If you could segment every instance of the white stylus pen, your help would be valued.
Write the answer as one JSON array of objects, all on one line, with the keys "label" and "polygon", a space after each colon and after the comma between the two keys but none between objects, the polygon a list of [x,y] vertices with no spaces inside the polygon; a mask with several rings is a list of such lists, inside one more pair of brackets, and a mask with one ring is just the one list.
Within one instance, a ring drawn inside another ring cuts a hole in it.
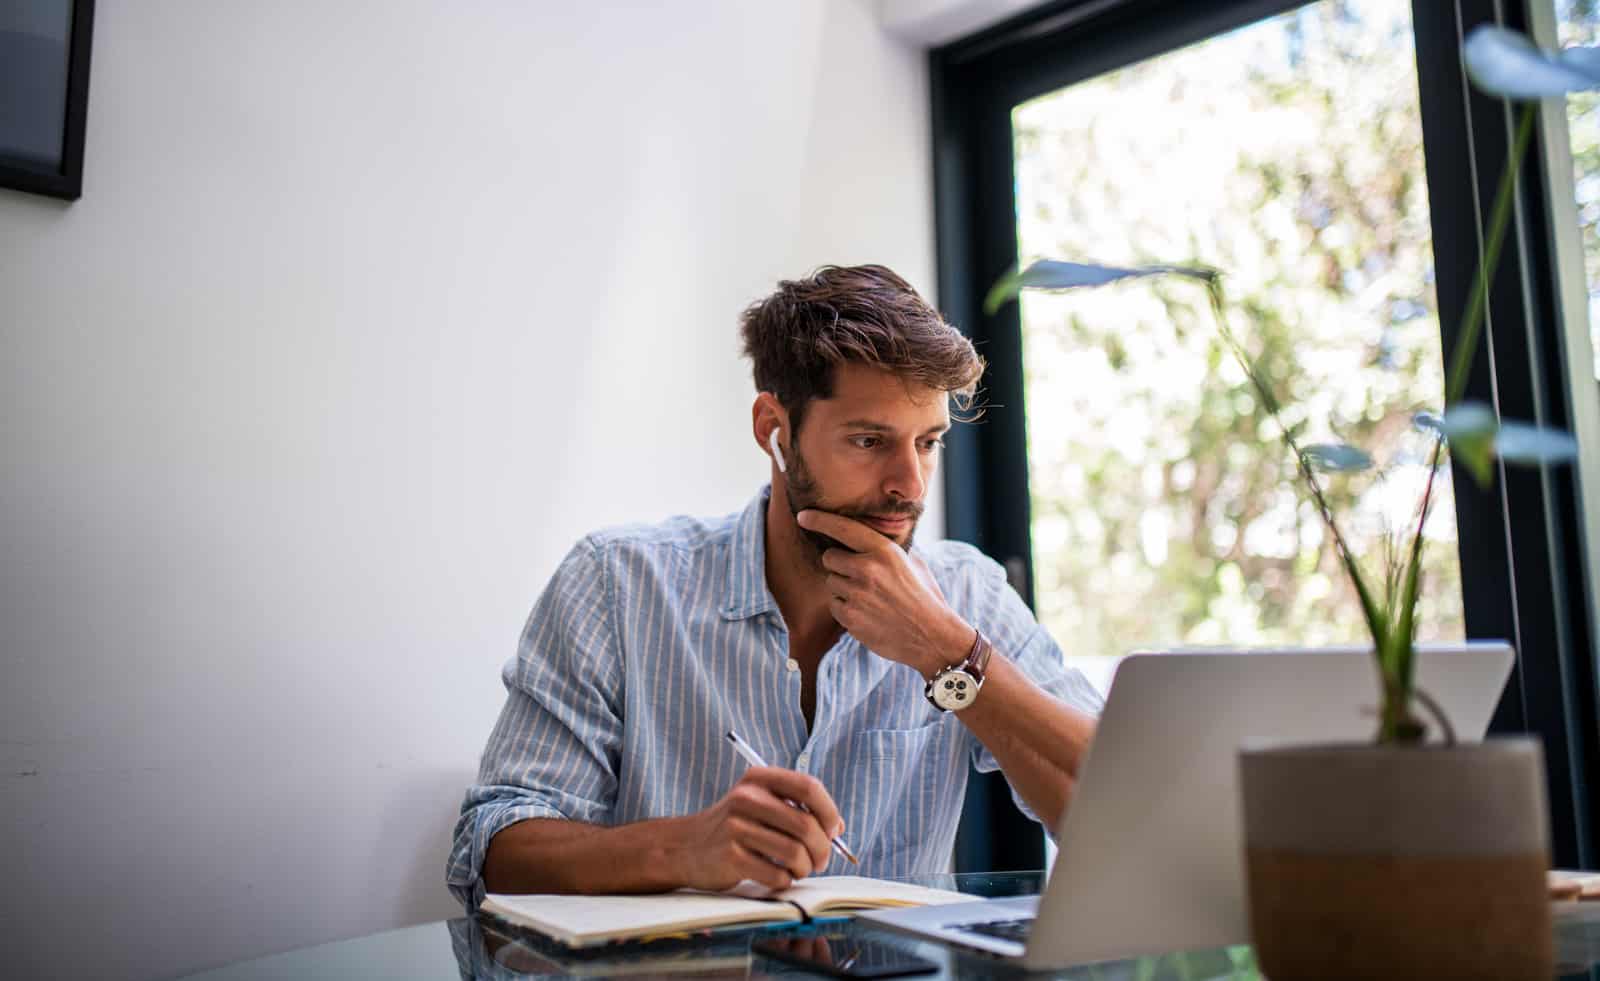
[{"label": "white stylus pen", "polygon": [[[726,733],[726,737],[738,753],[749,765],[764,767],[768,765],[755,750],[735,732],[730,730]],[[832,838],[829,845],[843,857],[855,865],[859,865],[859,861],[846,844],[842,836]],[[801,805],[793,801],[785,801],[792,806],[805,810]]]}]

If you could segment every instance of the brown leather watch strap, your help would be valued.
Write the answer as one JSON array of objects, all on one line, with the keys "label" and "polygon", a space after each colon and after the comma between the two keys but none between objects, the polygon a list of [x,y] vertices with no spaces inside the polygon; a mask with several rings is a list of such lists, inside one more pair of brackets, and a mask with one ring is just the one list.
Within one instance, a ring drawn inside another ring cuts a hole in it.
[{"label": "brown leather watch strap", "polygon": [[973,645],[965,659],[954,667],[965,671],[980,681],[984,678],[991,657],[993,653],[993,646],[981,632],[975,628],[975,637]]}]

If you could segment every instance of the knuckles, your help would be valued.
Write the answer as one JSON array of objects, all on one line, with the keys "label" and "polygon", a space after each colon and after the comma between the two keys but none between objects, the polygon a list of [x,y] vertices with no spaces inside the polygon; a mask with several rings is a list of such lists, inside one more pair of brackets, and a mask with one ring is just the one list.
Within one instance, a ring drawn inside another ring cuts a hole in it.
[{"label": "knuckles", "polygon": [[796,843],[791,846],[786,865],[803,877],[814,871],[815,862],[810,850],[800,843]]},{"label": "knuckles", "polygon": [[765,791],[757,784],[752,781],[743,780],[728,792],[728,798],[736,811],[750,808],[759,804],[765,796]]}]

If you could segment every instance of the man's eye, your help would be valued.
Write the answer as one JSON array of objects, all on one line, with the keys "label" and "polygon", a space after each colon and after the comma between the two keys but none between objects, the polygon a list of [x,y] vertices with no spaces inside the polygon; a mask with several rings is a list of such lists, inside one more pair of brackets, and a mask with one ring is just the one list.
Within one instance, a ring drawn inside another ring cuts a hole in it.
[{"label": "man's eye", "polygon": [[945,444],[942,439],[930,439],[923,442],[923,450],[930,453],[943,448]]},{"label": "man's eye", "polygon": [[871,449],[879,445],[879,438],[870,436],[854,437],[852,443],[862,449]]}]

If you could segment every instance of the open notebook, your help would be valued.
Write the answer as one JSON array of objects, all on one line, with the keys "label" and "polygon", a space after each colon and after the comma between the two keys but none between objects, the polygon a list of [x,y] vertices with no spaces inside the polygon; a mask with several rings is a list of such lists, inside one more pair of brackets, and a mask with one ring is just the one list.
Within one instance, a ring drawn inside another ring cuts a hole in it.
[{"label": "open notebook", "polygon": [[647,940],[731,926],[753,926],[789,922],[807,922],[816,917],[847,916],[861,910],[933,905],[969,901],[974,897],[961,893],[863,877],[827,876],[805,879],[763,900],[685,890],[652,895],[487,895],[478,909],[513,924],[531,929],[570,947],[579,948],[617,942]]}]

